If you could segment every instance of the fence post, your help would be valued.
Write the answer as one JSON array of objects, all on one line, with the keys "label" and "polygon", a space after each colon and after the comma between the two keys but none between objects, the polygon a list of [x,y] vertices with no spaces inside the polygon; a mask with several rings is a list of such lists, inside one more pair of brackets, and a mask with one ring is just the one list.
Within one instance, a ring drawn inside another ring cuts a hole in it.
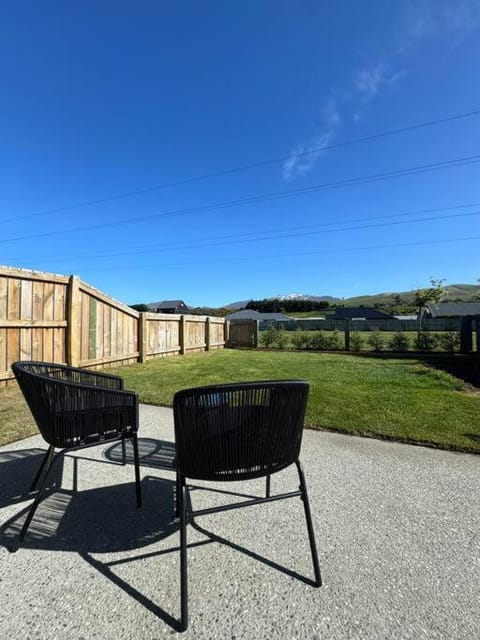
[{"label": "fence post", "polygon": [[230,334],[230,321],[224,319],[224,348],[228,348],[230,345],[229,346]]},{"label": "fence post", "polygon": [[344,331],[344,350],[346,351],[350,351],[350,328],[351,322],[349,318],[345,318]]},{"label": "fence post", "polygon": [[186,334],[185,327],[186,323],[184,315],[181,315],[179,326],[179,337],[180,355],[185,355],[185,350],[186,352],[185,345]]},{"label": "fence post", "polygon": [[472,351],[473,344],[472,343],[472,319],[470,316],[462,317],[461,326],[460,338],[461,342],[460,351],[462,353],[468,353]]},{"label": "fence post", "polygon": [[146,362],[147,350],[148,345],[147,344],[148,339],[147,330],[147,312],[140,312],[138,320],[138,337],[139,355],[138,359],[140,363]]},{"label": "fence post", "polygon": [[80,280],[78,276],[72,275],[69,279],[67,291],[67,312],[66,343],[65,348],[67,365],[76,367],[79,366],[80,358],[80,319],[81,307],[80,284]]},{"label": "fence post", "polygon": [[210,351],[211,345],[211,337],[210,333],[211,327],[210,318],[208,315],[206,319],[205,329],[205,333],[206,351]]}]

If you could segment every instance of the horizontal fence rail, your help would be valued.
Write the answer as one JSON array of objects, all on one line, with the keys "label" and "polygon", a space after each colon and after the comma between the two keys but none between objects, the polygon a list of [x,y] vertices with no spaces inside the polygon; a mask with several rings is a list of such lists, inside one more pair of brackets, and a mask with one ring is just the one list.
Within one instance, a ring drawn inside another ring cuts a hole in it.
[{"label": "horizontal fence rail", "polygon": [[76,276],[63,276],[0,266],[0,382],[12,379],[11,363],[20,360],[40,360],[68,364],[72,366],[91,367],[144,362],[153,358],[223,348],[227,340],[227,322],[222,318],[205,316],[141,313],[113,299],[82,281]]}]

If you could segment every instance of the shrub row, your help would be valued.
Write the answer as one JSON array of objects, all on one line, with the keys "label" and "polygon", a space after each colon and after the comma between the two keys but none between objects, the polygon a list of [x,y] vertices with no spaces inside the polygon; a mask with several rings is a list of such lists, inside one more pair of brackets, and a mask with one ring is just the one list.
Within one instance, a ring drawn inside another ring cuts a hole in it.
[{"label": "shrub row", "polygon": [[[429,352],[439,349],[452,353],[458,350],[460,345],[460,336],[458,332],[448,331],[442,334],[437,334],[429,332],[420,332],[412,341],[408,335],[401,331],[395,333],[388,337],[379,330],[375,330],[366,338],[357,332],[351,332],[350,337],[350,350],[356,352],[369,348],[375,352],[388,351],[402,353],[412,349],[424,352]],[[301,334],[290,336],[278,329],[270,328],[260,334],[260,342],[264,347],[283,349],[291,347],[300,350],[321,350],[336,351],[344,349],[343,335],[336,330],[327,335],[321,330],[309,335]]]}]

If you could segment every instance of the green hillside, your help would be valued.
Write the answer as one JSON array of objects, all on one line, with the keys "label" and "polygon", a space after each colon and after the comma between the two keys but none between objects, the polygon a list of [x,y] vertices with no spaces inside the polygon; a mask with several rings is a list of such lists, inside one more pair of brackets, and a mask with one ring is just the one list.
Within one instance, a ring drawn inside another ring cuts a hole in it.
[{"label": "green hillside", "polygon": [[[345,306],[370,306],[377,305],[389,307],[393,305],[403,305],[407,306],[412,305],[414,294],[411,290],[402,292],[388,292],[371,295],[365,295],[346,298],[342,301]],[[446,285],[447,293],[444,301],[455,302],[467,302],[476,300],[480,300],[480,285],[460,284]]]}]

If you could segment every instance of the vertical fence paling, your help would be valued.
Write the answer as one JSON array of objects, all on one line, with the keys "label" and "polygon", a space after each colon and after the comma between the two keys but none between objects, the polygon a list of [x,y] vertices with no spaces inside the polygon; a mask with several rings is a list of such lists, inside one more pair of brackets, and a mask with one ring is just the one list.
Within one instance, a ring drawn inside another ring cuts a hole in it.
[{"label": "vertical fence paling", "polygon": [[77,276],[62,276],[0,266],[0,382],[14,378],[9,366],[17,360],[42,360],[66,363],[72,366],[99,366],[119,363],[144,362],[153,358],[223,348],[227,340],[227,322],[222,318],[201,316],[140,313],[82,282]]}]

